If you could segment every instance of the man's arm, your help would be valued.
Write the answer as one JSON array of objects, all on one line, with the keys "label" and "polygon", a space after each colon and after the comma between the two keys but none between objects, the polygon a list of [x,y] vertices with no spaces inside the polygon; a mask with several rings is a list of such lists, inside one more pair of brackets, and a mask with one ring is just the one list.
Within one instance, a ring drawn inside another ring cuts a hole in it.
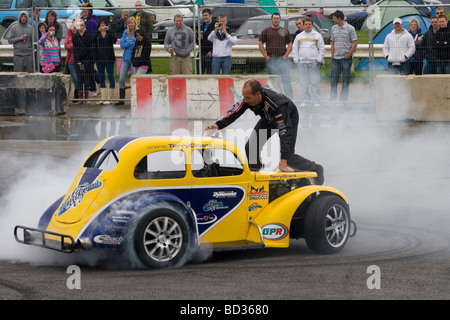
[{"label": "man's arm", "polygon": [[258,42],[259,49],[265,60],[269,60],[270,58],[267,54],[266,50],[264,46],[264,43],[261,41]]},{"label": "man's arm", "polygon": [[222,116],[219,120],[217,120],[215,124],[207,126],[206,130],[214,129],[219,130],[224,128],[228,126],[234,122],[237,119],[246,111],[247,107],[247,106],[243,100],[243,97],[241,97],[227,112],[226,114]]},{"label": "man's arm", "polygon": [[355,39],[352,43],[352,45],[348,53],[345,57],[345,58],[349,59],[353,54],[357,47],[358,43],[357,39],[356,41]]},{"label": "man's arm", "polygon": [[408,38],[407,46],[407,50],[405,54],[406,60],[413,56],[416,50],[416,48],[413,37],[410,35]]},{"label": "man's arm", "polygon": [[283,56],[283,58],[288,58],[290,53],[292,50],[292,45],[293,47],[292,41],[289,41],[288,46],[286,52]]},{"label": "man's arm", "polygon": [[231,124],[236,120],[245,112],[247,108],[247,104],[244,101],[243,97],[241,97],[227,112],[227,113],[218,120],[216,121],[216,125],[217,123],[219,129],[225,128]]}]

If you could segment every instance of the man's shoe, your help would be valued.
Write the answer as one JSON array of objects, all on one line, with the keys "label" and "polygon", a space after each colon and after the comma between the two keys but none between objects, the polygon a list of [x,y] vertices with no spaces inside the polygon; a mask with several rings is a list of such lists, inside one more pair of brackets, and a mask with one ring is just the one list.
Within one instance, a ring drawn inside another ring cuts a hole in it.
[{"label": "man's shoe", "polygon": [[324,170],[322,166],[321,165],[317,165],[315,170],[313,170],[317,173],[316,182],[317,185],[323,185],[324,181]]}]

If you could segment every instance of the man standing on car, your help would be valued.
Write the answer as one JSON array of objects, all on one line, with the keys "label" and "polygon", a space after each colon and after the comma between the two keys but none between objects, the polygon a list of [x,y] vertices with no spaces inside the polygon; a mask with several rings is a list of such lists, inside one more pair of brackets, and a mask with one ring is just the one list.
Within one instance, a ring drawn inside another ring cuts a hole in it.
[{"label": "man standing on car", "polygon": [[220,130],[230,125],[249,109],[262,118],[257,123],[245,147],[247,157],[250,169],[257,172],[262,166],[260,153],[264,145],[275,132],[278,132],[280,140],[280,161],[278,167],[280,171],[315,171],[317,175],[316,183],[320,185],[324,183],[323,168],[321,165],[295,154],[295,147],[297,135],[299,116],[297,108],[293,102],[283,94],[269,88],[263,88],[258,80],[253,79],[245,82],[240,99],[233,105],[229,111],[212,125],[207,126],[205,130]]},{"label": "man standing on car", "polygon": [[293,94],[290,74],[290,70],[292,65],[289,58],[289,55],[292,49],[292,39],[291,35],[287,29],[280,26],[281,18],[279,13],[273,13],[271,18],[272,26],[269,27],[263,30],[259,38],[259,49],[266,61],[267,70],[269,74],[275,74],[280,75],[282,82],[285,95],[291,99],[293,98]]},{"label": "man standing on car", "polygon": [[24,72],[33,73],[33,58],[32,35],[32,26],[28,22],[28,16],[26,12],[22,10],[19,15],[18,23],[14,24],[11,28],[10,36],[7,39],[9,43],[13,45],[13,54],[14,72]]},{"label": "man standing on car", "polygon": [[356,49],[358,43],[355,28],[349,24],[344,19],[345,17],[343,11],[337,10],[332,15],[332,20],[334,24],[331,30],[331,54],[332,58],[331,67],[331,88],[330,101],[335,101],[337,98],[337,87],[341,73],[342,75],[342,86],[339,99],[342,103],[348,101],[351,68],[353,61],[353,54]]},{"label": "man standing on car", "polygon": [[136,11],[133,16],[135,17],[137,24],[138,29],[140,29],[144,31],[146,38],[151,39],[152,39],[152,34],[154,29],[153,22],[153,16],[147,12],[143,11],[143,5],[141,1],[138,1],[135,3]]}]

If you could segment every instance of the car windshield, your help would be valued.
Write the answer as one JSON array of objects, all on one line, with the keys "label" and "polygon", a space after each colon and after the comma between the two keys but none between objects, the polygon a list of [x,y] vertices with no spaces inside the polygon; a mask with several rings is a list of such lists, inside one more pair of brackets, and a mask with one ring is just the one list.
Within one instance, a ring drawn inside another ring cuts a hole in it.
[{"label": "car windshield", "polygon": [[[94,7],[115,7],[119,6],[113,1],[115,0],[91,0],[89,1],[93,6]],[[85,2],[87,2],[86,0]]]},{"label": "car windshield", "polygon": [[81,2],[78,0],[37,0],[39,1],[34,1],[35,6],[40,7],[61,7],[76,6],[80,6]]},{"label": "car windshield", "polygon": [[268,20],[263,20],[257,19],[255,20],[250,20],[246,21],[236,33],[237,38],[238,37],[244,37],[250,35],[254,35],[259,36],[264,29],[271,26],[271,20],[267,19]]},{"label": "car windshield", "polygon": [[12,0],[0,0],[0,8],[4,9],[8,9],[12,7],[11,6]]},{"label": "car windshield", "polygon": [[192,4],[192,1],[190,0],[172,0],[172,3],[175,5],[187,5]]}]

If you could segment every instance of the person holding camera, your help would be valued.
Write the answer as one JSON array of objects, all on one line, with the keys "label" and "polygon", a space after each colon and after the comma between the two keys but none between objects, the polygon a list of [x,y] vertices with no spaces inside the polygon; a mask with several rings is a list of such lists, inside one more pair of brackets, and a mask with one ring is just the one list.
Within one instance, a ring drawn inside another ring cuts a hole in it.
[{"label": "person holding camera", "polygon": [[39,40],[39,44],[42,48],[41,53],[41,62],[42,72],[45,73],[59,72],[60,70],[59,64],[60,60],[60,53],[59,55],[60,48],[60,44],[56,36],[56,30],[55,26],[50,26],[47,28],[47,32],[44,32]]},{"label": "person holding camera", "polygon": [[[117,38],[114,32],[111,32],[105,21],[100,21],[96,32],[93,39],[93,43],[95,44],[95,61],[96,61],[99,78],[101,95],[102,99],[96,104],[112,104],[108,99],[113,99],[115,87],[114,68],[116,58],[113,45],[117,42]],[[107,74],[109,83],[109,91],[106,87],[105,76],[105,70]]]},{"label": "person holding camera", "polygon": [[226,26],[227,20],[226,14],[219,14],[219,21],[215,23],[215,29],[209,35],[207,39],[213,43],[213,54],[211,74],[219,74],[222,70],[222,74],[231,74],[232,60],[231,58],[232,48],[233,45],[237,44],[237,37],[229,35],[229,31]]}]

